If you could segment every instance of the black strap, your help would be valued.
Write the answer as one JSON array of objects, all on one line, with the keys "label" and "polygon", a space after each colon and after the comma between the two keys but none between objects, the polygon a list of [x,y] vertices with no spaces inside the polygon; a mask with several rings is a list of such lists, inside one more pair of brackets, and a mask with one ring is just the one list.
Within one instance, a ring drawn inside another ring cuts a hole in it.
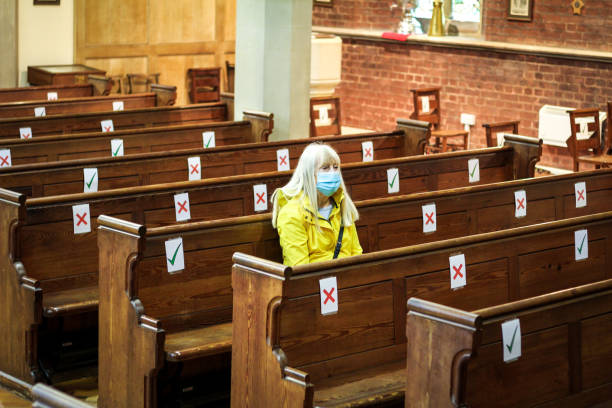
[{"label": "black strap", "polygon": [[340,252],[342,244],[343,233],[344,231],[344,227],[342,224],[339,232],[338,239],[335,249],[333,257],[333,259],[336,259],[338,256]]}]

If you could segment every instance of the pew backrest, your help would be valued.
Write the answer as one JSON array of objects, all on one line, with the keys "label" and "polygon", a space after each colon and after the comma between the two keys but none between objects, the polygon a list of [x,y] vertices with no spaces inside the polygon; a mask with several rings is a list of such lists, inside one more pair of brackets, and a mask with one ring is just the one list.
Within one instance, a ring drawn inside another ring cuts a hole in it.
[{"label": "pew backrest", "polygon": [[26,118],[0,119],[0,139],[20,138],[20,128],[30,128],[32,137],[70,133],[81,133],[99,131],[103,131],[101,121],[113,120],[113,127],[105,123],[107,129],[112,130],[112,128],[117,130],[170,125],[175,124],[202,123],[223,121],[227,120],[227,112],[226,105],[222,103],[210,103],[177,107],[169,106],[108,112],[94,112],[78,114],[55,115],[44,117]]},{"label": "pew backrest", "polygon": [[[486,307],[547,292],[549,283],[557,284],[557,273],[542,277],[542,270],[560,271],[570,277],[561,283],[565,289],[578,283],[599,281],[610,277],[610,262],[606,256],[612,232],[612,211],[593,215],[365,254],[360,256],[293,267],[286,267],[276,262],[240,253],[234,254],[232,271],[233,303],[232,405],[236,407],[246,405],[260,406],[303,405],[316,398],[312,385],[333,383],[333,377],[387,365],[404,361],[406,352],[405,307],[408,297],[419,297],[453,307],[473,309]],[[339,310],[333,315],[322,316],[323,293],[320,289],[321,279],[336,278],[335,300]],[[588,231],[589,259],[575,262],[574,232],[583,229]],[[454,279],[466,278],[466,284],[459,290],[451,290]],[[277,395],[288,396],[290,401],[277,399]],[[464,259],[459,262],[455,256],[463,255]]]},{"label": "pew backrest", "polygon": [[[588,400],[590,405],[609,402],[609,389],[612,382],[609,366],[612,356],[608,342],[612,334],[612,279],[602,281],[474,311],[457,309],[416,298],[409,299],[406,332],[408,338],[406,368],[406,407],[440,407],[471,406],[525,407],[543,404],[576,406]],[[510,332],[504,335],[505,325]]]},{"label": "pew backrest", "polygon": [[103,95],[109,95],[113,83],[111,79],[106,77],[90,75],[88,78],[88,84],[56,85],[35,86],[0,89],[0,103],[23,101],[45,101],[49,99],[49,93],[56,94],[58,99],[72,98]]}]

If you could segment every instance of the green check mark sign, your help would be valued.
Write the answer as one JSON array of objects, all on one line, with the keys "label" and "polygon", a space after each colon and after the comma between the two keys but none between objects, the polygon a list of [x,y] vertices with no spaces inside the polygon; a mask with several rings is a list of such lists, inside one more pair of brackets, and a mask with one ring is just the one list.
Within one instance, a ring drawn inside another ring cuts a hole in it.
[{"label": "green check mark sign", "polygon": [[582,254],[582,251],[584,247],[584,243],[586,239],[586,233],[583,237],[582,241],[580,245],[577,249],[580,254]]},{"label": "green check mark sign", "polygon": [[476,164],[470,173],[471,177],[473,178],[475,174],[476,168],[477,170],[478,165]]},{"label": "green check mark sign", "polygon": [[87,187],[88,189],[92,187],[91,186],[93,182],[97,175],[97,172],[93,172],[93,174],[90,181],[85,183],[87,184]]},{"label": "green check mark sign", "polygon": [[512,353],[512,350],[514,346],[515,338],[518,328],[518,324],[515,328],[511,341],[511,343],[506,345],[507,348],[509,353]]},{"label": "green check mark sign", "polygon": [[390,187],[393,188],[395,181],[397,177],[398,173],[396,172],[393,178],[389,184]]},{"label": "green check mark sign", "polygon": [[211,142],[212,142],[213,137],[211,136],[207,141],[205,145],[205,148],[208,148],[209,147]]},{"label": "green check mark sign", "polygon": [[174,266],[178,252],[182,245],[182,243],[180,243],[177,247],[172,257],[173,258],[167,258],[170,263],[170,264]]},{"label": "green check mark sign", "polygon": [[122,146],[122,143],[119,143],[116,150],[114,152],[113,150],[113,155],[115,158],[118,154]]}]

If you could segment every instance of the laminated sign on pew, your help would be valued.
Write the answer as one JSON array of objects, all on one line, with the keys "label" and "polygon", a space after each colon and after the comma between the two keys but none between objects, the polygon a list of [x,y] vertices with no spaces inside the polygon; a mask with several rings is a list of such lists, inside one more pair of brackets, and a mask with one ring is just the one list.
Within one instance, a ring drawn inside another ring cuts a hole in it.
[{"label": "laminated sign on pew", "polygon": [[465,258],[465,254],[458,254],[449,257],[450,273],[450,279],[451,289],[458,289],[464,287],[466,284],[466,278],[467,272]]},{"label": "laminated sign on pew", "polygon": [[30,127],[25,127],[23,128],[19,128],[20,134],[20,138],[23,139],[31,139],[32,137],[32,131]]},{"label": "laminated sign on pew", "polygon": [[366,142],[362,142],[362,161],[365,162],[369,162],[374,160],[374,155],[373,142],[371,141],[364,141]]},{"label": "laminated sign on pew", "polygon": [[72,207],[73,215],[73,220],[74,234],[79,234],[88,233],[91,231],[90,218],[90,213],[89,204],[73,205]]},{"label": "laminated sign on pew", "polygon": [[46,115],[46,111],[45,107],[38,107],[34,109],[35,118],[36,117],[45,117]]},{"label": "laminated sign on pew", "polygon": [[98,172],[97,168],[83,168],[84,178],[84,193],[91,192],[98,192]]},{"label": "laminated sign on pew", "polygon": [[119,157],[124,155],[124,149],[123,140],[121,139],[112,139],[111,142],[111,151],[112,157]]},{"label": "laminated sign on pew", "polygon": [[11,167],[12,163],[11,158],[11,154],[10,149],[0,149],[0,168],[5,167]]},{"label": "laminated sign on pew", "polygon": [[473,183],[478,182],[480,181],[479,164],[479,159],[475,158],[468,160],[468,177],[469,183]]},{"label": "laminated sign on pew", "polygon": [[586,183],[584,182],[577,182],[579,183],[575,183],[575,203],[576,208],[586,207],[587,205],[587,200]]},{"label": "laminated sign on pew", "polygon": [[123,111],[124,109],[124,102],[122,101],[113,101],[112,105],[113,109],[113,111]]},{"label": "laminated sign on pew", "polygon": [[422,206],[423,224],[423,233],[431,233],[436,231],[437,222],[436,221],[436,207],[435,203],[430,203],[432,204],[427,204]]},{"label": "laminated sign on pew", "polygon": [[387,169],[387,180],[388,194],[400,192],[399,191],[399,172],[398,168],[389,168],[391,169]]},{"label": "laminated sign on pew", "polygon": [[503,356],[504,362],[508,363],[517,360],[521,355],[521,331],[519,318],[507,321],[501,324],[502,334]]},{"label": "laminated sign on pew", "polygon": [[206,148],[212,148],[216,147],[215,142],[215,132],[213,131],[207,131],[202,133],[203,141],[203,147]]},{"label": "laminated sign on pew", "polygon": [[56,92],[48,92],[47,95],[47,100],[50,101],[54,101],[58,100],[58,93]]},{"label": "laminated sign on pew", "polygon": [[276,151],[277,155],[277,170],[280,171],[286,171],[290,170],[289,154],[289,150],[287,149],[280,149]]},{"label": "laminated sign on pew", "polygon": [[583,230],[578,230],[574,232],[575,238],[575,260],[578,261],[588,259],[588,229],[581,229]]},{"label": "laminated sign on pew", "polygon": [[254,200],[254,211],[256,212],[267,211],[268,207],[267,188],[266,184],[259,184],[253,186]]},{"label": "laminated sign on pew", "polygon": [[182,221],[186,221],[190,219],[189,193],[182,193],[174,195],[175,211],[176,221],[178,222]]},{"label": "laminated sign on pew", "polygon": [[104,120],[100,122],[101,124],[102,133],[103,132],[113,132],[114,130],[114,125],[112,120]]},{"label": "laminated sign on pew", "polygon": [[518,218],[524,217],[528,214],[526,209],[527,207],[526,194],[525,190],[519,190],[514,192],[515,200],[515,217]]},{"label": "laminated sign on pew", "polygon": [[330,277],[319,280],[320,288],[321,312],[322,315],[327,315],[334,314],[338,312],[338,301],[337,280],[335,276],[334,277]]},{"label": "laminated sign on pew", "polygon": [[176,238],[165,241],[166,260],[168,273],[174,273],[185,269],[184,262],[184,257],[183,242],[181,237]]},{"label": "laminated sign on pew", "polygon": [[200,180],[201,178],[201,164],[200,157],[189,157],[188,160],[188,179],[189,181],[196,180]]}]

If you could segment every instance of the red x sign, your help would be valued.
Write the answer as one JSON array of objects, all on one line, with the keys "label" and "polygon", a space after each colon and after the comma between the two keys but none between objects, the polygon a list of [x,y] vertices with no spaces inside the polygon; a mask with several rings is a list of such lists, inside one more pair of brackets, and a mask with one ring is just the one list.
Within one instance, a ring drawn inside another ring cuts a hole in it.
[{"label": "red x sign", "polygon": [[4,156],[0,156],[0,162],[1,160],[0,167],[4,166],[8,166],[9,164],[8,160],[9,158],[8,154],[7,156],[3,157]]},{"label": "red x sign", "polygon": [[577,192],[578,196],[577,201],[583,200],[585,199],[584,194],[585,190],[584,189],[582,190],[577,190]]},{"label": "red x sign", "polygon": [[455,273],[453,277],[453,279],[456,279],[458,277],[462,278],[463,277],[463,273],[462,275],[461,270],[463,266],[461,263],[458,267],[454,266],[453,265],[453,269]]},{"label": "red x sign", "polygon": [[188,211],[186,207],[187,203],[187,200],[186,200],[181,203],[182,202],[177,202],[179,207],[178,212],[179,213],[181,213],[183,211],[187,213]]},{"label": "red x sign", "polygon": [[199,165],[197,164],[193,165],[190,165],[190,166],[192,170],[191,169],[191,174],[197,174],[199,171]]},{"label": "red x sign", "polygon": [[256,204],[265,203],[265,193],[261,192],[263,193],[256,193],[257,199]]},{"label": "red x sign", "polygon": [[24,133],[22,134],[23,138],[24,139],[28,139],[32,136],[31,135],[30,133]]},{"label": "red x sign", "polygon": [[372,148],[365,148],[365,157],[372,157]]},{"label": "red x sign", "polygon": [[77,213],[76,215],[78,219],[77,225],[76,225],[77,227],[81,225],[82,222],[84,224],[82,225],[87,225],[87,223],[86,219],[87,213],[86,212],[81,215]]},{"label": "red x sign", "polygon": [[329,292],[327,290],[323,289],[323,291],[326,297],[324,301],[324,304],[328,304],[327,303],[330,299],[332,303],[334,303],[335,301],[335,300],[332,296],[333,293],[335,288],[332,287]]},{"label": "red x sign", "polygon": [[425,225],[430,224],[428,223],[434,224],[434,222],[433,218],[434,212],[430,212],[432,213],[425,213],[427,219]]},{"label": "red x sign", "polygon": [[517,199],[516,202],[517,200],[517,209],[522,209],[520,208],[524,209],[525,208],[524,204],[525,202],[525,198],[521,199]]},{"label": "red x sign", "polygon": [[279,165],[287,165],[286,158],[287,160],[287,156],[286,155],[284,156],[279,156],[279,161],[280,159]]},{"label": "red x sign", "polygon": [[105,132],[109,132],[111,131],[111,127],[109,126],[104,126],[104,130]]}]

